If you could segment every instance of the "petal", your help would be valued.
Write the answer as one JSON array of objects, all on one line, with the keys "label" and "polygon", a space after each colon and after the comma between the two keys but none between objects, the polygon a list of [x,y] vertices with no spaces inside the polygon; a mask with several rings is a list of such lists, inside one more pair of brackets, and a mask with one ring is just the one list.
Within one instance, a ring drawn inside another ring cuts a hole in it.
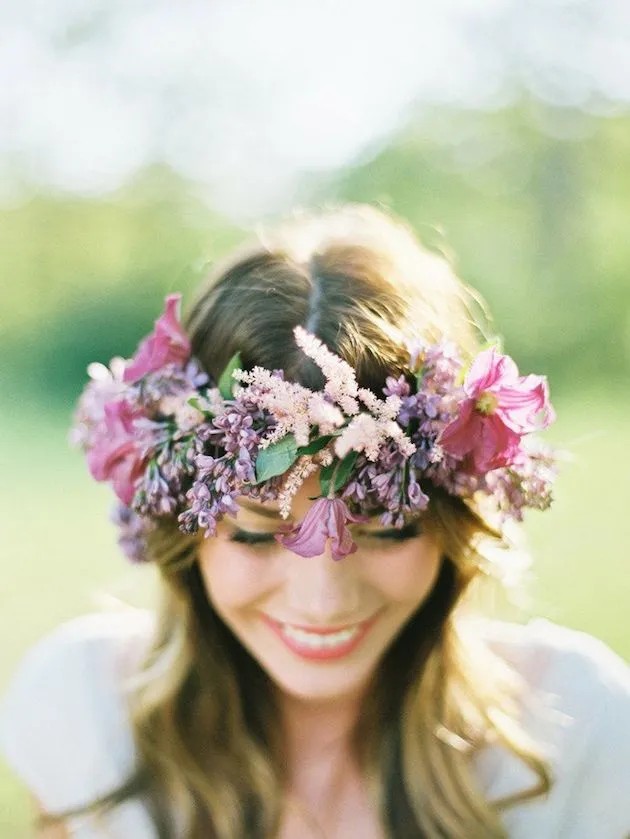
[{"label": "petal", "polygon": [[312,504],[303,520],[291,532],[276,535],[277,541],[303,557],[319,556],[324,552],[327,539],[331,538],[331,552],[333,559],[338,560],[356,551],[357,547],[347,526],[347,522],[364,522],[366,517],[352,514],[343,500],[338,498],[319,498]]},{"label": "petal", "polygon": [[99,442],[87,453],[87,461],[90,472],[97,481],[106,481],[111,480],[116,495],[126,504],[130,504],[135,492],[135,487],[142,470],[143,461],[135,441],[120,438],[116,440],[107,439]]},{"label": "petal", "polygon": [[480,352],[473,361],[464,383],[464,390],[468,396],[475,397],[484,391],[492,388],[498,382],[502,380],[509,382],[518,379],[518,369],[513,361],[509,356],[498,353],[495,347]]},{"label": "petal", "polygon": [[189,359],[191,348],[189,339],[181,327],[178,317],[178,307],[182,295],[174,294],[167,296],[165,303],[165,310],[155,323],[154,331],[141,342],[131,362],[125,369],[123,378],[125,382],[134,382],[151,372],[155,371],[170,363],[178,363],[183,364]]},{"label": "petal", "polygon": [[505,425],[498,414],[482,417],[482,432],[478,443],[473,452],[473,461],[476,472],[482,474],[497,467],[509,465],[519,447],[520,441],[520,436]]},{"label": "petal", "polygon": [[542,376],[530,375],[522,378],[511,387],[502,387],[494,391],[499,399],[497,412],[502,418],[505,424],[517,432],[523,434],[538,430],[547,426],[555,419],[555,413],[550,403],[547,380]]},{"label": "petal", "polygon": [[303,520],[287,534],[276,534],[276,540],[298,554],[305,557],[318,556],[324,552],[328,531],[327,520],[329,499],[319,498],[312,504]]},{"label": "petal", "polygon": [[117,496],[123,503],[130,505],[136,492],[138,481],[141,476],[143,470],[141,460],[136,457],[129,457],[119,463],[113,473],[112,485]]},{"label": "petal", "polygon": [[475,446],[475,439],[481,435],[481,429],[479,423],[480,417],[474,410],[474,399],[468,399],[461,404],[458,416],[444,428],[437,442],[449,453],[457,457],[463,457]]},{"label": "petal", "polygon": [[339,560],[356,551],[357,547],[346,524],[348,520],[357,521],[357,517],[352,516],[345,503],[342,499],[331,499],[328,521],[328,534],[331,540],[331,552],[333,560]]}]

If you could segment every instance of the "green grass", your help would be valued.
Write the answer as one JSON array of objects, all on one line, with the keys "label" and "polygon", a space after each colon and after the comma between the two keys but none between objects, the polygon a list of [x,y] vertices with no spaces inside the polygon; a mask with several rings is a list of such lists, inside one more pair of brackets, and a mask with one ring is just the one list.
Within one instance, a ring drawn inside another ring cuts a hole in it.
[{"label": "green grass", "polygon": [[[154,581],[151,569],[130,567],[118,556],[113,530],[106,519],[111,497],[108,489],[88,479],[81,457],[67,449],[65,422],[53,416],[36,424],[29,414],[3,432],[0,451],[5,479],[0,489],[3,511],[3,570],[0,591],[0,631],[3,641],[0,662],[0,691],[26,648],[47,630],[71,616],[98,608],[96,593],[106,591],[135,603],[149,602]],[[545,514],[531,513],[526,526],[535,562],[532,588],[534,612],[599,636],[626,658],[630,658],[627,605],[630,601],[630,575],[626,568],[626,547],[630,542],[630,515],[628,511],[628,479],[623,467],[630,444],[630,401],[620,402],[595,392],[555,401],[560,419],[547,438],[571,450],[575,458],[564,465],[552,510]],[[28,835],[28,804],[26,794],[8,770],[0,767],[0,836],[20,839]]]}]

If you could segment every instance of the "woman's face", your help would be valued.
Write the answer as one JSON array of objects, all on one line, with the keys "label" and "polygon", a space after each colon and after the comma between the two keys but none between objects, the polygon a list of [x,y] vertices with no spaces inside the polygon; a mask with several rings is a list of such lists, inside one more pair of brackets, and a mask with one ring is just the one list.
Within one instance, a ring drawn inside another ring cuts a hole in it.
[{"label": "woman's face", "polygon": [[[306,558],[293,553],[272,538],[283,522],[273,504],[242,498],[236,521],[227,517],[219,524],[217,537],[203,540],[199,553],[200,570],[210,601],[220,617],[281,690],[294,697],[313,700],[335,699],[356,694],[366,683],[386,649],[429,594],[440,570],[440,553],[435,539],[416,525],[399,530],[383,528],[376,519],[353,527],[357,552],[334,562],[327,548],[321,556]],[[320,488],[314,476],[305,482],[294,500],[292,509],[296,522],[302,519]]]}]

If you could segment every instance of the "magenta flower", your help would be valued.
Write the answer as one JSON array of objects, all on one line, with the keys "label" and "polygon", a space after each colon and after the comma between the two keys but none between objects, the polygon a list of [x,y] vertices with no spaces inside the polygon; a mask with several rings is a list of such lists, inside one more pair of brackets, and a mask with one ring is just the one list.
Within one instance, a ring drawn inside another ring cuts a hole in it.
[{"label": "magenta flower", "polygon": [[474,472],[481,474],[493,469],[510,465],[518,455],[522,435],[547,427],[556,417],[549,400],[546,377],[533,375],[521,377],[513,360],[491,348],[480,353],[474,361],[464,383],[464,390],[468,398],[462,402],[459,414],[442,432],[439,442],[445,451],[457,457],[468,458]]},{"label": "magenta flower", "polygon": [[155,323],[154,331],[141,342],[135,355],[126,369],[123,378],[125,382],[132,383],[137,381],[148,373],[158,370],[168,364],[174,363],[183,365],[190,358],[191,348],[189,338],[182,329],[178,317],[178,306],[181,299],[181,294],[173,294],[166,297],[164,311]]},{"label": "magenta flower", "polygon": [[311,506],[303,520],[289,532],[275,535],[277,540],[294,552],[304,557],[320,556],[324,551],[328,537],[332,543],[332,559],[338,560],[356,551],[357,547],[347,526],[347,522],[358,522],[365,521],[366,517],[353,515],[341,498],[318,498]]},{"label": "magenta flower", "polygon": [[92,476],[98,481],[111,481],[117,497],[126,505],[130,505],[135,493],[137,482],[143,472],[144,465],[143,446],[134,431],[133,422],[139,415],[124,399],[106,403],[104,407],[104,415],[102,431],[87,452],[87,463]]}]

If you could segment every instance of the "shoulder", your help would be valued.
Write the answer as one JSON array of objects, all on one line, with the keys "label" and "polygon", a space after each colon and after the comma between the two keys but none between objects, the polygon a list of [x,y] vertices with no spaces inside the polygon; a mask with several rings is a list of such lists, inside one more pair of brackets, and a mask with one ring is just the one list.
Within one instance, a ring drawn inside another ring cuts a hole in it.
[{"label": "shoulder", "polygon": [[[538,617],[524,626],[495,620],[479,623],[479,629],[489,648],[521,676],[525,687],[525,703],[522,723],[527,732],[541,747],[550,764],[554,785],[545,801],[527,805],[522,814],[517,807],[509,817],[510,835],[517,837],[534,835],[528,831],[535,824],[546,835],[585,839],[596,835],[604,839],[617,839],[630,833],[630,669],[623,659],[600,640],[586,633]],[[531,777],[504,753],[496,751],[482,758],[481,769],[492,799],[531,785]]]},{"label": "shoulder", "polygon": [[578,712],[582,709],[588,709],[590,719],[601,702],[617,712],[630,714],[630,668],[621,657],[602,641],[587,633],[564,626],[542,618],[537,618],[524,625],[494,620],[479,622],[482,637],[493,652],[503,659],[521,675],[533,693],[553,695],[559,700],[565,710]]},{"label": "shoulder", "polygon": [[85,615],[62,624],[31,647],[18,666],[0,707],[0,748],[11,767],[46,809],[53,812],[79,806],[119,785],[133,765],[133,746],[125,697],[125,677],[131,674],[151,634],[153,619],[149,611],[129,610],[123,612]]}]

